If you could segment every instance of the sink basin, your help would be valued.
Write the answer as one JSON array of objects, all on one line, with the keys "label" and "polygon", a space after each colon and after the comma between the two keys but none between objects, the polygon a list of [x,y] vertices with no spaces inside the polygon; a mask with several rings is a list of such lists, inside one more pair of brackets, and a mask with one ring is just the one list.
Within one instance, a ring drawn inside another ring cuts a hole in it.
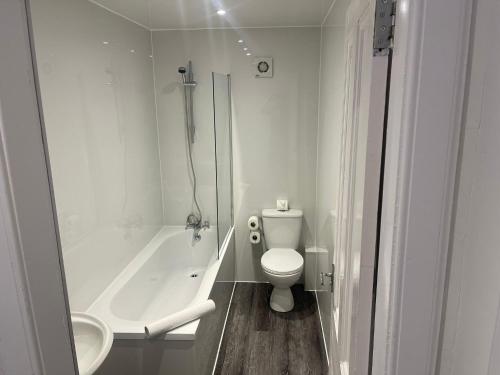
[{"label": "sink basin", "polygon": [[102,363],[110,351],[113,341],[113,333],[111,329],[106,323],[94,316],[84,313],[74,311],[71,315],[76,353],[80,375],[90,375],[94,373]]}]

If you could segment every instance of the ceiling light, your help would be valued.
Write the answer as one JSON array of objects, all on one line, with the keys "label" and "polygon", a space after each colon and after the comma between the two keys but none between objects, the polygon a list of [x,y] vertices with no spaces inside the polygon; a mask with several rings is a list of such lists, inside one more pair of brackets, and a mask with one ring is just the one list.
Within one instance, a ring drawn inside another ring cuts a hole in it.
[{"label": "ceiling light", "polygon": [[222,9],[218,9],[220,10],[217,10],[217,14],[221,16],[225,15],[226,13],[226,11]]},{"label": "ceiling light", "polygon": [[110,43],[107,41],[103,41],[102,44],[107,45]]},{"label": "ceiling light", "polygon": [[133,49],[130,50],[131,53],[135,53],[135,50]]},{"label": "ceiling light", "polygon": [[239,41],[238,39],[238,43],[240,43],[240,44],[244,42],[241,38]]},{"label": "ceiling light", "polygon": [[251,53],[247,52],[249,53],[246,53],[246,56],[251,56]]},{"label": "ceiling light", "polygon": [[242,49],[245,51],[247,51],[249,49],[246,47]]}]

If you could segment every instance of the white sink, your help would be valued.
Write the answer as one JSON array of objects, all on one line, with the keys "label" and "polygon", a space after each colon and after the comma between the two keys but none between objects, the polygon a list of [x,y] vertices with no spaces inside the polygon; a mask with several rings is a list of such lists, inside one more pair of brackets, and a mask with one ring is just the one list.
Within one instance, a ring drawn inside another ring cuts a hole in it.
[{"label": "white sink", "polygon": [[76,352],[79,370],[80,375],[90,375],[94,373],[102,363],[110,351],[113,341],[113,333],[111,329],[106,323],[94,316],[85,313],[73,312],[71,316]]}]

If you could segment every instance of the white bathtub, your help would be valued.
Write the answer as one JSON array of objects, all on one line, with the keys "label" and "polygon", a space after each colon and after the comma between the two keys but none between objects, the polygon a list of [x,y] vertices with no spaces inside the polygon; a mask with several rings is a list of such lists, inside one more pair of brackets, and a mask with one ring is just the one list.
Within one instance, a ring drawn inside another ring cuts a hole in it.
[{"label": "white bathtub", "polygon": [[[114,280],[86,311],[101,318],[111,326],[116,339],[144,339],[144,325],[178,311],[192,304],[208,299],[227,247],[227,243],[223,243],[219,260],[217,256],[217,236],[216,227],[201,231],[201,240],[193,243],[192,239],[193,231],[176,226],[169,226],[163,228]],[[199,319],[169,332],[164,336],[164,340],[195,340]],[[226,242],[231,236],[233,228],[226,238]]]}]

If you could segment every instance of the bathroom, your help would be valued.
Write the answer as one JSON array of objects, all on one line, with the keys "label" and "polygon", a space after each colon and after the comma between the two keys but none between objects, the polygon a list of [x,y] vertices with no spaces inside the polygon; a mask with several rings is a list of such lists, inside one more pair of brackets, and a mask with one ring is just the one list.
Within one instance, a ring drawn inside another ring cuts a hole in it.
[{"label": "bathroom", "polygon": [[[247,352],[231,355],[223,350],[242,327],[231,324],[230,302],[236,315],[240,302],[253,309],[246,318],[276,310],[268,326],[307,315],[301,326],[268,333],[275,341],[285,339],[280,335],[305,335],[302,351],[283,353],[283,358],[308,357],[312,373],[324,373],[329,363],[315,294],[329,291],[329,281],[321,281],[317,267],[316,235],[326,246],[332,234],[317,231],[316,224],[332,229],[334,217],[319,211],[326,206],[317,201],[317,187],[330,190],[336,171],[334,167],[317,179],[318,152],[334,166],[339,163],[335,150],[339,150],[342,96],[329,97],[330,91],[343,87],[342,69],[321,72],[332,76],[332,86],[325,89],[329,106],[320,106],[320,64],[335,56],[321,56],[321,38],[331,25],[335,31],[343,29],[341,13],[346,13],[347,2],[319,1],[308,7],[297,0],[286,14],[274,10],[248,12],[254,7],[266,6],[263,2],[219,5],[210,2],[178,3],[135,5],[104,1],[72,0],[36,0],[30,4],[41,101],[68,296],[74,323],[82,312],[101,320],[112,329],[114,342],[96,374],[237,373],[234,361]],[[191,310],[194,316],[175,322],[176,314]],[[330,144],[321,144],[322,132],[329,132]],[[171,320],[167,327],[154,326],[165,317]],[[77,355],[79,348],[77,327],[73,322]],[[334,200],[330,198],[329,211],[335,211]],[[262,333],[258,330],[249,340],[256,340]],[[341,49],[341,35],[333,35]],[[339,18],[329,24],[328,14]],[[272,220],[287,222],[283,228]],[[291,362],[271,366],[293,366]],[[320,200],[327,197],[320,189]],[[257,366],[261,361],[242,366]]]},{"label": "bathroom", "polygon": [[[474,0],[474,8],[464,0],[443,0],[456,17],[447,21],[448,33],[441,33],[437,15],[443,9],[426,1],[426,7],[404,0],[209,0],[6,0],[0,7],[0,32],[1,51],[8,70],[0,66],[0,228],[7,252],[0,252],[2,283],[8,309],[10,327],[0,325],[0,374],[100,375],[365,374],[419,374],[419,364],[404,353],[411,353],[436,374],[451,374],[462,364],[459,353],[469,338],[457,333],[477,317],[461,304],[461,261],[469,256],[459,245],[467,232],[464,208],[470,200],[481,205],[469,180],[479,172],[466,163],[481,135],[473,121],[483,121],[477,93],[482,70],[490,68],[473,54],[487,54],[474,39],[487,33],[477,25],[493,27],[485,9],[494,0]],[[452,46],[447,53],[437,52],[421,27],[425,18],[427,31]],[[488,307],[480,343],[495,326],[495,306]],[[466,301],[487,303],[479,294],[465,290]],[[494,355],[490,356],[487,375],[495,374]],[[500,342],[500,329],[495,329],[491,350]],[[437,55],[442,61],[426,71],[425,60],[435,61]],[[18,368],[22,355],[29,359],[23,371]],[[18,87],[26,80],[26,93]]]}]

